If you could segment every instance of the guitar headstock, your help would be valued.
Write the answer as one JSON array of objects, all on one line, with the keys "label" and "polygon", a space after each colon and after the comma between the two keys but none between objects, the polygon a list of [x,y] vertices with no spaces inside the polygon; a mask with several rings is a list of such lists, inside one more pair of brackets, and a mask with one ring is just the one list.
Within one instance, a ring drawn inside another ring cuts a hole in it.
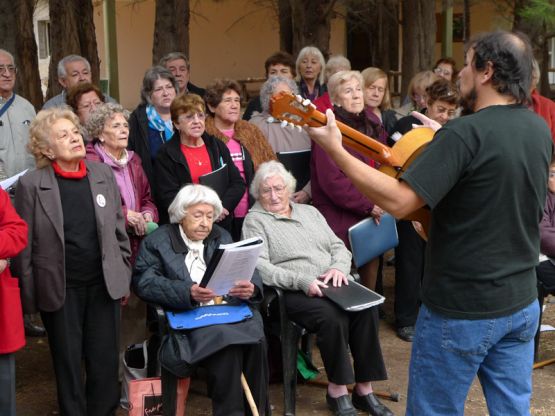
[{"label": "guitar headstock", "polygon": [[270,114],[275,118],[279,120],[288,122],[298,126],[311,125],[313,126],[322,124],[315,123],[313,116],[316,112],[316,108],[309,99],[304,99],[299,95],[296,96],[287,92],[283,91],[276,94],[270,98]]}]

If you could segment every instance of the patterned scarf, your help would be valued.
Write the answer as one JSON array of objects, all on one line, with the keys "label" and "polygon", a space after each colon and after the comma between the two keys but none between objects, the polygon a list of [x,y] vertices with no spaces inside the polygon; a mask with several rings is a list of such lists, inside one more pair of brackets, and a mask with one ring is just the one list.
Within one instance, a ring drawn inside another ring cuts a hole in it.
[{"label": "patterned scarf", "polygon": [[149,127],[160,132],[164,132],[165,140],[169,140],[173,136],[174,132],[173,128],[173,124],[171,120],[165,121],[162,119],[156,110],[153,106],[149,104],[146,108],[146,112],[148,120]]}]

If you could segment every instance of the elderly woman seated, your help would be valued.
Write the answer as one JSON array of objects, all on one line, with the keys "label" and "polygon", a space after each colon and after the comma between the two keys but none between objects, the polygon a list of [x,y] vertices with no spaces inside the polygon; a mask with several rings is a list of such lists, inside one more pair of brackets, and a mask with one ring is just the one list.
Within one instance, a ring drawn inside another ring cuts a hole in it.
[{"label": "elderly woman seated", "polygon": [[[295,187],[295,180],[279,162],[270,161],[261,165],[251,184],[251,192],[257,201],[245,219],[243,230],[244,237],[260,236],[265,243],[258,261],[258,269],[265,284],[285,289],[285,305],[290,319],[317,335],[317,341],[329,382],[326,399],[329,407],[336,415],[357,415],[354,407],[374,415],[392,415],[391,411],[374,397],[371,381],[387,379],[378,336],[378,319],[376,307],[357,312],[347,312],[323,296],[322,289],[328,285],[340,286],[347,283],[351,262],[351,255],[343,243],[328,226],[323,216],[313,206],[291,202],[290,197]],[[348,395],[347,385],[355,382],[352,400]],[[354,361],[354,370],[351,364],[349,349]]]},{"label": "elderly woman seated", "polygon": [[[171,310],[190,310],[215,299],[215,294],[211,289],[200,287],[199,283],[214,252],[220,245],[233,242],[229,233],[213,223],[223,209],[222,204],[214,190],[202,185],[187,185],[179,191],[169,208],[170,224],[161,227],[144,239],[136,261],[133,279],[134,292],[144,300]],[[212,398],[213,415],[247,415],[247,408],[244,403],[240,380],[241,372],[245,375],[260,413],[266,408],[266,397],[268,378],[265,341],[261,316],[252,307],[253,317],[240,323],[216,325],[181,331],[171,331],[162,341],[159,355],[162,366],[178,377],[187,377],[194,366],[199,365],[207,370],[208,395]],[[262,300],[262,282],[256,271],[251,279],[238,280],[227,296],[228,303],[244,301],[252,305]]]}]

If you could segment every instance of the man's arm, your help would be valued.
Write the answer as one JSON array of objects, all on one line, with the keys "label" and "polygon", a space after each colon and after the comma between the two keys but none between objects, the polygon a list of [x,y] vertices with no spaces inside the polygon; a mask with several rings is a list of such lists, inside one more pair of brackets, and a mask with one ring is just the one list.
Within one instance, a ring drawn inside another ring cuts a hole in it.
[{"label": "man's arm", "polygon": [[310,137],[325,150],[344,173],[348,176],[359,191],[386,211],[398,218],[402,218],[421,207],[425,206],[425,201],[406,183],[398,180],[370,167],[354,157],[345,150],[342,145],[341,133],[338,128],[332,110],[326,110],[327,126],[315,128],[311,127],[307,128]]}]

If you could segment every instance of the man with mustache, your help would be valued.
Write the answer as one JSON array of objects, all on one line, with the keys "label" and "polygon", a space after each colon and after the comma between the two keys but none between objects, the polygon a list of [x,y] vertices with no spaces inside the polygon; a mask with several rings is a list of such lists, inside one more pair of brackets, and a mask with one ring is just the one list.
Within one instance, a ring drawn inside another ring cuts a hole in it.
[{"label": "man with mustache", "polygon": [[387,211],[400,218],[425,205],[432,211],[422,291],[422,303],[417,322],[411,357],[406,415],[463,415],[466,395],[477,374],[491,415],[528,415],[532,388],[533,340],[538,323],[538,309],[535,268],[539,252],[539,227],[546,195],[546,185],[553,148],[550,133],[544,121],[527,108],[532,74],[532,53],[529,42],[523,35],[499,31],[480,35],[470,41],[466,48],[465,65],[459,74],[460,89],[464,104],[471,114],[452,121],[438,131],[426,149],[398,180],[368,167],[352,157],[342,148],[332,112],[328,112],[327,127],[309,129],[312,138],[321,145],[361,191]]}]

